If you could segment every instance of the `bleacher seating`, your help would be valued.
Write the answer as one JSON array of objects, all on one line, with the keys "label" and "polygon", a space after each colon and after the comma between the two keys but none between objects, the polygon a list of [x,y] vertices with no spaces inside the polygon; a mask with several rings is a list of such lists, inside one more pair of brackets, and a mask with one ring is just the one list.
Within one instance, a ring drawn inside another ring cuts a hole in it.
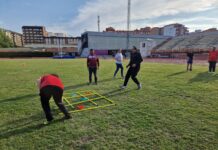
[{"label": "bleacher seating", "polygon": [[178,51],[182,52],[183,51],[187,51],[187,49],[193,49],[194,51],[197,50],[202,49],[206,51],[212,47],[214,46],[218,48],[218,32],[204,32],[200,33],[196,33],[188,35],[183,36],[179,36],[174,38],[171,40],[170,40],[157,49],[155,50],[160,52],[163,51]]}]

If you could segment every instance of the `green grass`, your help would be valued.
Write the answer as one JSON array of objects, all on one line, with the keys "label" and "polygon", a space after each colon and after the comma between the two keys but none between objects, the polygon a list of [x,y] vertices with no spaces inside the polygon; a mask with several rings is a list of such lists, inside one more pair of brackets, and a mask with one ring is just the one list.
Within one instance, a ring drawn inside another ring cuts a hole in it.
[{"label": "green grass", "polygon": [[[208,74],[206,66],[194,66],[194,72],[184,72],[185,65],[143,63],[138,79],[142,82],[143,88],[140,92],[136,90],[136,85],[130,80],[127,90],[120,91],[119,88],[123,81],[121,79],[111,80],[115,66],[113,61],[101,61],[101,67],[99,71],[99,85],[87,86],[87,76],[86,62],[84,59],[72,60],[28,60],[0,60],[0,149],[5,150],[10,149],[20,149],[24,150],[28,149],[65,149],[63,150],[72,149],[131,149],[135,150],[142,149],[150,149],[155,150],[164,149],[168,150],[177,149],[195,150],[200,149],[204,150],[208,149],[212,150],[217,149],[218,145],[218,75]],[[68,92],[79,90],[95,90],[101,94],[107,96],[115,102],[116,106],[100,109],[72,114],[73,119],[68,121],[60,121],[61,115],[55,117],[55,122],[47,126],[41,125],[45,119],[41,107],[35,82],[37,78],[46,73],[58,73],[62,79],[66,87]]]}]

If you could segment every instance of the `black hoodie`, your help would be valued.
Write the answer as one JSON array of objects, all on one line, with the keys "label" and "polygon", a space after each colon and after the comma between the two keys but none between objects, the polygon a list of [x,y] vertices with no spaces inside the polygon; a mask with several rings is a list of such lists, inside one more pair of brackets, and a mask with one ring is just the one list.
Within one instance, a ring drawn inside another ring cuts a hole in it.
[{"label": "black hoodie", "polygon": [[143,60],[141,54],[138,52],[134,52],[136,53],[131,53],[130,61],[128,65],[128,66],[132,67],[133,64],[136,64],[136,67],[140,67],[140,65]]}]

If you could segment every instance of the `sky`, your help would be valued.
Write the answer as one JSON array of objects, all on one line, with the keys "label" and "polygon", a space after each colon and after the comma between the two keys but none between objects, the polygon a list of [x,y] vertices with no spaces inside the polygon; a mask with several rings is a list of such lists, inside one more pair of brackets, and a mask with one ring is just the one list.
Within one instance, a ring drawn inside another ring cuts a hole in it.
[{"label": "sky", "polygon": [[[127,26],[127,0],[0,0],[0,27],[18,32],[22,32],[21,27],[24,25],[34,25],[45,26],[48,32],[63,32],[73,36],[79,36],[86,31],[98,31],[97,21],[97,17],[99,14],[101,23],[100,22],[101,31],[105,30],[106,27],[113,27],[120,30],[126,30]],[[218,0],[131,0],[131,29],[141,28],[146,26],[157,27],[155,26],[161,27],[168,24],[175,23],[181,23],[186,25],[189,29],[191,31],[202,29],[202,30],[215,27],[218,28]]]}]

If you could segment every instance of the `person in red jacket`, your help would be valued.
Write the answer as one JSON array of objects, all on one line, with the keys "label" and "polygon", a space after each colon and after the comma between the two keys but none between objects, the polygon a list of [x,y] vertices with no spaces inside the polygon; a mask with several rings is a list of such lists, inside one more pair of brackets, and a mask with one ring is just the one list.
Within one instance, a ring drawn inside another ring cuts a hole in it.
[{"label": "person in red jacket", "polygon": [[49,122],[53,120],[53,117],[51,113],[49,101],[52,96],[56,104],[59,108],[61,112],[63,112],[65,116],[64,119],[70,119],[71,117],[65,106],[62,101],[63,92],[64,88],[64,86],[58,75],[54,74],[49,74],[41,77],[38,81],[38,85],[40,92],[41,104],[47,120]]},{"label": "person in red jacket", "polygon": [[97,56],[96,57],[95,53],[93,49],[90,49],[90,53],[88,57],[87,58],[87,65],[89,72],[89,84],[93,83],[92,82],[92,74],[94,74],[95,80],[95,84],[97,85],[98,78],[97,77],[97,69],[99,69],[99,60]]},{"label": "person in red jacket", "polygon": [[216,47],[213,47],[212,51],[209,52],[209,72],[215,72],[216,68],[216,65],[218,56],[218,52],[216,51]]}]

